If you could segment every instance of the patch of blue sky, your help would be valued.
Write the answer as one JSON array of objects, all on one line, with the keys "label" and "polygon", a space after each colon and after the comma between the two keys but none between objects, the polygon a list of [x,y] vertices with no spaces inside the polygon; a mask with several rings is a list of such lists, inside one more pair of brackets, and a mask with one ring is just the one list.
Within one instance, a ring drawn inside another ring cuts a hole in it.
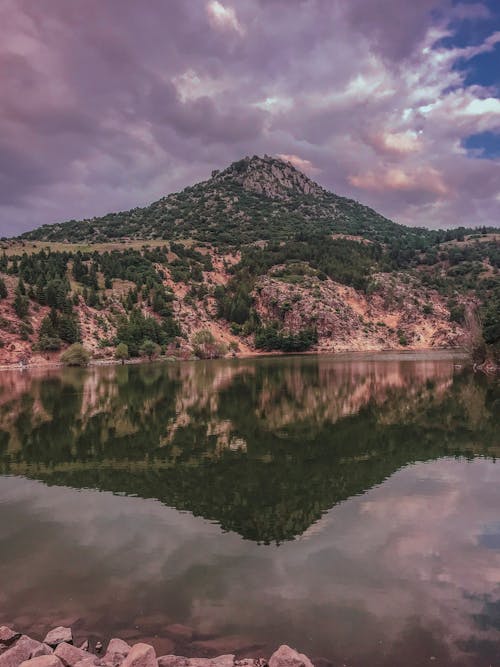
[{"label": "patch of blue sky", "polygon": [[463,145],[468,151],[471,157],[487,158],[492,159],[500,159],[500,132],[496,133],[488,131],[487,131],[471,135],[463,141]]}]

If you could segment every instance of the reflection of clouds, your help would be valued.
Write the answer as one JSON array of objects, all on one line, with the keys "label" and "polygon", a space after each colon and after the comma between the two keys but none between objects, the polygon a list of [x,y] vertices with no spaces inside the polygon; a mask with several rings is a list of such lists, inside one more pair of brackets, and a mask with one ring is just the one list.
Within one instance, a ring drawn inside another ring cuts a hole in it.
[{"label": "reflection of clouds", "polygon": [[107,493],[44,487],[41,483],[13,478],[0,478],[0,511],[9,518],[0,537],[2,589],[0,612],[44,603],[51,609],[72,610],[68,595],[82,616],[103,617],[120,601],[120,612],[114,611],[106,623],[120,627],[140,600],[141,608],[164,612],[170,619],[187,622],[203,633],[241,633],[272,645],[287,640],[317,655],[335,656],[341,649],[352,659],[370,656],[382,639],[386,652],[413,633],[424,632],[453,656],[460,656],[458,642],[475,637],[499,642],[499,632],[479,629],[472,616],[485,611],[483,599],[500,600],[500,551],[489,547],[483,536],[497,533],[500,501],[500,467],[487,460],[459,461],[449,459],[407,467],[379,486],[332,509],[302,539],[279,546],[259,546],[232,534],[222,534],[216,525],[149,500],[115,496]]}]

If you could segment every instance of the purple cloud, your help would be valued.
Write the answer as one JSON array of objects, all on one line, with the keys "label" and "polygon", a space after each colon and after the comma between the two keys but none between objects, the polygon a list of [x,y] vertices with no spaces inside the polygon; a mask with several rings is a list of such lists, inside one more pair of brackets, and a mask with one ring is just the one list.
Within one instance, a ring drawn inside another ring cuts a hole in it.
[{"label": "purple cloud", "polygon": [[478,132],[500,132],[500,102],[498,90],[466,83],[466,72],[455,66],[481,53],[492,53],[500,39],[493,30],[480,45],[444,48],[441,41],[465,22],[487,22],[492,13],[482,2],[459,4],[446,0],[401,3],[396,0],[353,0],[348,3],[326,0],[205,0],[195,3],[150,1],[146,7],[130,1],[54,0],[49,6],[22,0],[6,0],[0,8],[0,65],[2,72],[2,96],[0,102],[0,235],[13,235],[47,222],[97,215],[147,203],[208,176],[209,172],[249,153],[290,155],[326,188],[362,201],[400,222],[433,226],[498,224],[500,209],[500,162],[467,153],[462,141]]}]

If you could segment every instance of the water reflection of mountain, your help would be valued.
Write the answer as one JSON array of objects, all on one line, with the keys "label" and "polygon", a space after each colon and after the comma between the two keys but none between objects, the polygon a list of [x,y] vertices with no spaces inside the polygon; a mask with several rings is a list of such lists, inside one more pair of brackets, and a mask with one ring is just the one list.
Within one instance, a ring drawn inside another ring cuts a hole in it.
[{"label": "water reflection of mountain", "polygon": [[158,499],[164,504],[202,516],[257,542],[278,542],[300,535],[330,507],[383,481],[397,469],[413,461],[452,455],[498,455],[498,390],[490,381],[464,373],[454,375],[451,362],[339,362],[327,359],[291,358],[273,360],[102,368],[88,371],[57,371],[39,377],[17,373],[6,376],[0,396],[0,472],[36,478],[49,484],[94,488]]}]

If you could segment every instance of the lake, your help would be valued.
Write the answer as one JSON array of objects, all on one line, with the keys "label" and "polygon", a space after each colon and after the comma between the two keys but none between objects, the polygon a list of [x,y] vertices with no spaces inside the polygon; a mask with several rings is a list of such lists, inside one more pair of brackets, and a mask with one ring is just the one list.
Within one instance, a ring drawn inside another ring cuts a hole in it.
[{"label": "lake", "polygon": [[12,624],[37,638],[57,624],[72,624],[77,637],[106,640],[112,636],[153,642],[158,652],[208,656],[228,652],[251,656],[267,655],[284,642],[309,655],[317,665],[491,665],[500,661],[500,471],[499,386],[492,379],[470,373],[451,354],[382,354],[329,357],[306,356],[7,372],[0,374],[0,623]]}]

